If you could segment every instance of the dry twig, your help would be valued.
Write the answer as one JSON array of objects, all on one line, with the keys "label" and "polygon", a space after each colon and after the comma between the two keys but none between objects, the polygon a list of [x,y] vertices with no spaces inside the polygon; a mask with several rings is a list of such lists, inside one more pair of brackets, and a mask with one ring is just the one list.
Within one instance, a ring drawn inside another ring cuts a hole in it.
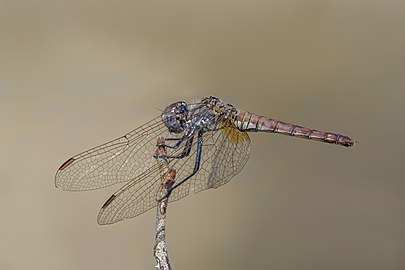
[{"label": "dry twig", "polygon": [[175,180],[176,172],[173,168],[170,167],[166,158],[165,157],[166,153],[166,149],[164,145],[165,141],[164,138],[159,138],[157,142],[157,149],[154,155],[156,159],[160,166],[160,172],[162,181],[161,185],[161,189],[159,193],[159,199],[157,207],[156,224],[156,231],[154,251],[154,256],[158,265],[154,266],[159,270],[172,270],[169,260],[168,252],[166,246],[166,236],[165,232],[166,226],[166,215],[169,198],[169,191]]}]

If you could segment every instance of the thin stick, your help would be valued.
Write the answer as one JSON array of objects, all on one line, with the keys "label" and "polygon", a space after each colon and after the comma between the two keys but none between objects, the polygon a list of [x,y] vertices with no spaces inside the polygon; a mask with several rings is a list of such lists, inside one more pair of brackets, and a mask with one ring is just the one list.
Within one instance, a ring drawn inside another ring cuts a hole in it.
[{"label": "thin stick", "polygon": [[164,138],[159,138],[157,142],[158,147],[154,155],[156,159],[160,166],[160,172],[162,181],[161,186],[161,190],[159,195],[161,199],[159,201],[157,206],[156,223],[156,231],[154,251],[154,256],[157,263],[156,269],[161,270],[172,270],[169,260],[168,252],[166,246],[166,236],[165,232],[166,226],[166,215],[169,197],[168,191],[174,183],[176,172],[173,168],[170,167],[168,162],[166,158],[166,150],[164,144],[165,141]]},{"label": "thin stick", "polygon": [[167,198],[166,198],[160,202],[159,201],[156,220],[156,235],[155,239],[156,243],[154,247],[154,256],[157,263],[156,269],[161,270],[172,270],[169,260],[168,252],[167,252],[165,235],[166,217],[167,202]]}]

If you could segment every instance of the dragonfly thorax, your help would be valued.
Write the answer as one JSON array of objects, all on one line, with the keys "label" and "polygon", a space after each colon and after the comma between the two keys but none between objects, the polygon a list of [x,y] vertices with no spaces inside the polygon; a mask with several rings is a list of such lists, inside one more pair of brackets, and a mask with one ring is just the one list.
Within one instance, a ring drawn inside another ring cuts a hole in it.
[{"label": "dragonfly thorax", "polygon": [[224,119],[229,120],[234,120],[236,117],[237,113],[237,109],[231,104],[225,102],[218,98],[211,96],[210,97],[204,98],[202,101],[207,107],[214,111],[217,115],[221,115]]}]

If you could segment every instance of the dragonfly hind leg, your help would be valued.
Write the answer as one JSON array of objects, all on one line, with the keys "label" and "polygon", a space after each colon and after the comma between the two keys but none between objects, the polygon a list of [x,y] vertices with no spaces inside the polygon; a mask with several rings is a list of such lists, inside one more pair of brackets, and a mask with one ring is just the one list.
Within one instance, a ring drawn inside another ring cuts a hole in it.
[{"label": "dragonfly hind leg", "polygon": [[[168,197],[173,191],[175,189],[179,186],[181,185],[188,180],[198,172],[200,167],[201,157],[202,148],[203,138],[203,132],[200,131],[198,134],[198,139],[197,146],[196,157],[193,172],[189,175],[183,179],[179,182],[175,184],[168,190],[167,194],[158,200],[159,201],[160,201]],[[190,151],[191,150],[187,151],[190,152]]]}]

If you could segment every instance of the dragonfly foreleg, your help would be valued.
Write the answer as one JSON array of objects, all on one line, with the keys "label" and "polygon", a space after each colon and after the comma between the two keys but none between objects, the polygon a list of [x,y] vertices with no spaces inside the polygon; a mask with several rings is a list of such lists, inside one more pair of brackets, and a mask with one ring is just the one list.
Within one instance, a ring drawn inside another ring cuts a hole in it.
[{"label": "dragonfly foreleg", "polygon": [[157,146],[161,146],[172,149],[177,149],[181,144],[185,139],[186,141],[186,136],[184,136],[180,138],[165,138],[165,141],[177,141],[177,143],[173,145],[169,145],[164,142],[160,144],[157,144]]},{"label": "dragonfly foreleg", "polygon": [[[194,136],[195,132],[195,128],[192,128],[185,134],[182,137],[178,138],[165,138],[165,140],[161,143],[156,145],[157,147],[162,146],[166,148],[175,149],[179,148],[181,144],[185,141],[187,141],[192,137]],[[166,144],[166,141],[176,141],[178,142],[173,145],[170,145]]]},{"label": "dragonfly foreleg", "polygon": [[171,158],[180,159],[186,157],[190,154],[193,142],[194,136],[191,136],[193,137],[188,138],[184,147],[181,153],[176,155],[165,155],[165,158]]},{"label": "dragonfly foreleg", "polygon": [[[167,154],[161,155],[156,155],[156,154],[152,157],[157,158],[163,158],[167,160],[169,158],[178,158],[176,159],[182,158],[189,155],[191,149],[193,138],[193,137],[189,138],[188,138],[184,147],[181,153],[176,155],[165,155]],[[185,139],[187,137],[184,137],[180,138],[164,138],[160,144],[158,140],[157,148],[163,147],[164,149],[168,148],[173,149],[177,149],[180,145]],[[171,146],[167,145],[165,142],[167,140],[179,140],[179,142],[175,144],[177,145]]]}]

